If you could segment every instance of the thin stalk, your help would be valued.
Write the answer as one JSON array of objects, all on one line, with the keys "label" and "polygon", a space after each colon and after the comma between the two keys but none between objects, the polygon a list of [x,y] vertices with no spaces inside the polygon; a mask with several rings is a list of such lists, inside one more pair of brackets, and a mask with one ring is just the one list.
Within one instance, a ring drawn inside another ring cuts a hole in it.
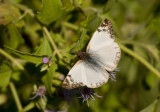
[{"label": "thin stalk", "polygon": [[25,12],[28,12],[26,13],[33,17],[35,16],[35,15],[31,9],[24,5],[15,3],[14,5],[16,6],[21,10]]},{"label": "thin stalk", "polygon": [[18,112],[25,112],[29,111],[35,107],[35,103],[33,102],[30,103],[26,106],[23,108],[24,109]]},{"label": "thin stalk", "polygon": [[77,26],[67,22],[63,22],[62,25],[72,29],[74,30],[78,30],[80,28]]},{"label": "thin stalk", "polygon": [[24,18],[28,13],[28,11],[26,11],[18,18],[19,19],[14,22],[15,23],[16,23]]},{"label": "thin stalk", "polygon": [[151,71],[160,78],[160,72],[156,69],[149,63],[144,59],[137,54],[132,51],[123,45],[121,44],[119,44],[120,48],[125,52],[133,57],[139,61],[144,65]]},{"label": "thin stalk", "polygon": [[19,98],[18,94],[14,85],[11,81],[9,84],[9,86],[10,88],[14,99],[17,107],[19,112],[20,111],[23,109],[23,108]]},{"label": "thin stalk", "polygon": [[43,29],[43,30],[46,35],[46,36],[49,40],[53,48],[57,54],[59,58],[62,58],[61,54],[59,53],[58,49],[51,36],[49,32],[46,27],[41,28]]},{"label": "thin stalk", "polygon": [[16,60],[13,58],[15,57],[13,57],[2,49],[0,47],[0,54],[4,55],[6,57],[10,60],[20,69],[24,71],[24,67]]}]

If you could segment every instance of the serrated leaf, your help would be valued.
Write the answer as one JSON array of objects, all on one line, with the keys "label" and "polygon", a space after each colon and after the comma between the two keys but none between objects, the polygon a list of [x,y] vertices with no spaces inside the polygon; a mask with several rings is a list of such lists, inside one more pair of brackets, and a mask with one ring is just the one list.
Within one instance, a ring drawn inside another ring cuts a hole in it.
[{"label": "serrated leaf", "polygon": [[45,24],[50,24],[50,23],[55,21],[59,19],[62,15],[64,11],[62,8],[62,4],[60,0],[42,0],[42,9],[41,11],[37,13],[37,16],[40,21]]},{"label": "serrated leaf", "polygon": [[45,85],[50,96],[52,96],[52,92],[51,87],[52,89],[52,83],[53,77],[57,68],[57,65],[55,64],[53,64],[48,70],[46,74],[43,76],[41,80],[42,80],[42,81]]},{"label": "serrated leaf", "polygon": [[12,71],[13,70],[9,69],[11,68],[6,65],[4,63],[1,67],[0,65],[0,87],[4,88],[8,86],[10,79]]},{"label": "serrated leaf", "polygon": [[32,54],[21,52],[17,50],[15,50],[6,46],[4,47],[6,48],[12,53],[20,57],[21,58],[26,60],[32,63],[39,64],[41,62],[42,62],[43,57],[48,57],[46,55],[42,55],[42,56]]},{"label": "serrated leaf", "polygon": [[24,42],[24,40],[19,32],[17,28],[14,24],[9,24],[6,29],[3,30],[2,36],[4,37],[3,40],[3,44],[12,48],[15,49],[17,48],[19,44],[23,44]]}]

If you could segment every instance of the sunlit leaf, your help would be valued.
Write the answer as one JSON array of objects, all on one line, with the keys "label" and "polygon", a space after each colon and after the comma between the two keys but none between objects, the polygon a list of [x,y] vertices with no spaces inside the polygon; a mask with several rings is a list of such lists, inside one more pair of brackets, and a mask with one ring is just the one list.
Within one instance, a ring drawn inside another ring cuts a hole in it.
[{"label": "sunlit leaf", "polygon": [[50,23],[55,21],[59,19],[62,15],[64,11],[62,8],[62,4],[60,0],[42,0],[42,9],[41,11],[37,13],[37,16],[40,21],[45,24],[50,24]]},{"label": "sunlit leaf", "polygon": [[8,47],[6,45],[5,48],[6,48],[12,53],[20,57],[21,58],[26,60],[32,63],[36,63],[35,64],[42,62],[43,57],[47,56],[45,55],[43,55],[39,56],[41,55],[36,55],[22,52],[19,51]]},{"label": "sunlit leaf", "polygon": [[46,55],[50,56],[52,54],[52,50],[50,45],[46,37],[45,36],[41,44],[37,50],[36,49],[35,55],[40,55],[38,56]]}]

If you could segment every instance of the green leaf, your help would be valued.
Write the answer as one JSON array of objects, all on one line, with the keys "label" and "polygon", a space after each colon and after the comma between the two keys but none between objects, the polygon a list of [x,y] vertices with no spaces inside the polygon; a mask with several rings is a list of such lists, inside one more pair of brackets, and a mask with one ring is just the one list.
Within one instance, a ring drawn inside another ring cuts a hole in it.
[{"label": "green leaf", "polygon": [[3,44],[12,48],[15,49],[17,48],[19,44],[23,44],[24,42],[24,40],[19,32],[17,28],[14,24],[9,24],[7,27],[7,29],[4,29],[2,35],[4,37],[3,40]]},{"label": "green leaf", "polygon": [[[46,37],[44,37],[44,39],[43,42],[41,44],[38,49],[36,50],[35,55],[39,55],[39,56],[46,55],[46,56],[51,56],[52,53],[52,49]],[[40,63],[42,63],[42,61],[40,61],[39,63],[36,64],[37,67]],[[45,35],[44,35],[45,36]]]},{"label": "green leaf", "polygon": [[[47,55],[50,56],[52,54],[52,50],[51,47],[47,39],[46,39],[46,37],[44,37],[44,39],[43,42],[41,44],[38,49],[36,50],[35,55]],[[44,35],[45,36],[45,35]]]},{"label": "green leaf", "polygon": [[52,89],[51,91],[52,85],[53,75],[54,75],[57,68],[57,65],[55,64],[52,65],[54,66],[51,66],[47,72],[42,78],[41,81],[42,79],[42,81],[45,85],[50,96],[52,96]]},{"label": "green leaf", "polygon": [[1,67],[0,65],[0,87],[4,88],[8,86],[10,79],[12,71],[10,67],[5,64],[4,63]]},{"label": "green leaf", "polygon": [[139,94],[138,92],[139,96],[139,100],[138,103],[139,107],[143,108],[147,106],[157,98],[159,94],[159,79],[157,79],[152,87],[153,88],[148,89],[147,85],[145,84],[142,85],[142,83],[140,84],[139,89]]},{"label": "green leaf", "polygon": [[89,31],[94,32],[99,26],[102,21],[102,19],[98,16],[93,17],[95,16],[91,17],[89,21],[88,20],[87,28]]},{"label": "green leaf", "polygon": [[6,46],[4,47],[6,48],[12,53],[20,57],[21,58],[26,60],[32,63],[39,64],[41,62],[42,62],[43,57],[48,57],[46,55],[42,55],[42,56],[32,54],[21,52],[17,50],[10,48]]},{"label": "green leaf", "polygon": [[97,17],[97,12],[93,11],[93,8],[92,10],[91,9],[85,10],[86,16],[87,14],[87,19],[80,24],[83,25],[85,27],[86,27],[87,30],[93,32],[97,29],[102,21],[102,18],[98,16]]},{"label": "green leaf", "polygon": [[83,29],[81,36],[79,40],[73,47],[70,51],[70,53],[74,53],[73,54],[80,50],[83,50],[87,44],[87,43],[89,40],[90,39],[87,35],[87,30],[85,29]]},{"label": "green leaf", "polygon": [[157,112],[155,111],[157,106],[158,101],[157,98],[154,102],[139,112]]},{"label": "green leaf", "polygon": [[55,21],[61,18],[62,15],[64,11],[62,8],[62,5],[61,0],[42,0],[42,9],[41,11],[37,13],[37,16],[40,21],[45,24],[50,24],[50,23]]}]

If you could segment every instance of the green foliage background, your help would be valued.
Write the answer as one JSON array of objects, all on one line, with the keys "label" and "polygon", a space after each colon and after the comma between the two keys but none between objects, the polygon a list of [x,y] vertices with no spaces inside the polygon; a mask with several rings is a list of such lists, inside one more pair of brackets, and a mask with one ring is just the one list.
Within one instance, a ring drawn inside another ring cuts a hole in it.
[{"label": "green foliage background", "polygon": [[[160,75],[160,7],[160,0],[41,0],[0,0],[0,89],[0,112],[13,112],[17,111],[22,112],[31,112],[52,110],[56,111],[61,110],[68,110],[68,112],[133,112],[137,111],[146,112],[160,112],[160,101],[159,97],[160,93],[159,81]],[[65,90],[61,87],[62,81],[62,77],[67,75],[68,72],[77,60],[75,52],[79,50],[85,50],[86,46],[92,35],[104,18],[108,18],[112,22],[114,30],[116,41],[120,46],[122,51],[121,59],[118,66],[121,72],[117,72],[117,81],[115,82],[110,81],[106,84],[99,88],[93,90],[98,94],[104,97],[102,98],[95,98],[97,101],[89,101],[90,105],[89,108],[86,103],[81,103],[83,99],[79,99],[77,95],[73,92],[73,99],[69,103],[64,97]],[[32,101],[28,99],[33,96],[32,92],[40,85],[45,85],[47,89],[47,96],[48,102],[46,103],[38,98]],[[49,67],[41,62],[44,56],[50,58],[50,62],[54,62],[51,67]],[[47,69],[41,73],[40,69]]]}]

